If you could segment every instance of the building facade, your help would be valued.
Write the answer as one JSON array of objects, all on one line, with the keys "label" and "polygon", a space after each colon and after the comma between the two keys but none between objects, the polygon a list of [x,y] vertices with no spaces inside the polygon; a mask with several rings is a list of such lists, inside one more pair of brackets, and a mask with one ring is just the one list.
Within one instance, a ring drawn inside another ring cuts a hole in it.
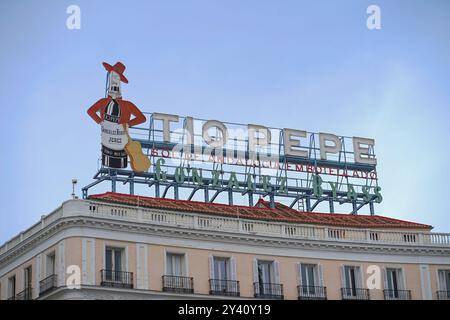
[{"label": "building facade", "polygon": [[253,207],[145,197],[108,192],[81,199],[68,200],[37,223],[0,247],[0,299],[217,299],[236,298],[361,300],[450,299],[450,234],[432,233],[431,226],[379,216],[373,216],[301,212],[277,203],[274,208],[262,199]]}]

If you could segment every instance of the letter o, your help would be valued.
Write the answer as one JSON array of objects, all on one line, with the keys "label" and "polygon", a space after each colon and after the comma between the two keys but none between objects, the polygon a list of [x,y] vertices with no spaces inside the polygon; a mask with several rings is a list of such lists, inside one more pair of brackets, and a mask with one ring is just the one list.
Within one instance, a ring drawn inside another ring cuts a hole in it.
[{"label": "letter o", "polygon": [[[224,146],[227,142],[228,138],[228,134],[226,126],[221,122],[216,120],[208,120],[203,124],[202,131],[202,136],[205,142],[209,145],[214,148],[219,148]],[[208,130],[214,127],[215,127],[220,131],[222,135],[222,139],[218,140],[213,140],[211,136],[209,135]]]}]

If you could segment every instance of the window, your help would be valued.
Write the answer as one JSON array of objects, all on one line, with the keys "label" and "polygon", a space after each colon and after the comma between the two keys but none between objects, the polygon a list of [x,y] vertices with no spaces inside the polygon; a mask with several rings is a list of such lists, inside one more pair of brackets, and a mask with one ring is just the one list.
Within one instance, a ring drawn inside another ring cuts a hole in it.
[{"label": "window", "polygon": [[167,253],[166,260],[166,275],[173,276],[183,276],[186,274],[185,267],[185,263],[184,254],[181,254]]},{"label": "window", "polygon": [[106,250],[106,257],[105,261],[107,270],[118,271],[123,271],[123,253],[124,249],[120,248],[113,248],[107,247]]},{"label": "window", "polygon": [[55,252],[53,252],[46,255],[46,278],[55,274]]},{"label": "window", "polygon": [[403,289],[401,277],[401,269],[386,268],[386,278],[387,276],[386,283],[387,287],[386,289],[390,290],[392,295],[397,298],[398,298],[398,290],[402,290]]},{"label": "window", "polygon": [[32,284],[32,267],[30,266],[24,269],[24,289],[26,289],[31,288]]},{"label": "window", "polygon": [[298,293],[299,299],[326,299],[326,289],[323,284],[322,270],[322,266],[318,264],[312,264],[302,263],[298,265],[298,282],[299,280]]},{"label": "window", "polygon": [[356,284],[356,278],[357,268],[353,266],[346,266],[344,267],[345,283],[345,287],[348,288],[352,289],[356,289],[357,285]]},{"label": "window", "polygon": [[20,293],[18,299],[25,300],[30,300],[32,295],[32,266],[28,266],[28,267],[24,269],[24,276],[23,281],[24,279],[24,284],[23,286],[24,290]]},{"label": "window", "polygon": [[120,281],[121,283],[124,269],[123,255],[124,256],[124,248],[117,248],[107,247],[105,253],[105,276],[106,280],[111,281]]},{"label": "window", "polygon": [[229,258],[215,257],[213,258],[214,274],[214,279],[221,280],[229,280],[230,276],[230,263]]},{"label": "window", "polygon": [[360,268],[359,266],[343,266],[342,271],[342,275],[343,279],[342,283],[343,287],[343,296],[349,298],[357,297],[361,294],[363,294],[361,288],[362,290],[362,278]]},{"label": "window", "polygon": [[447,300],[450,299],[450,270],[438,270],[439,283],[439,287],[438,298],[443,300]]},{"label": "window", "polygon": [[258,261],[258,281],[260,284],[267,283],[273,283],[275,282],[274,275],[274,269],[273,262],[271,261]]},{"label": "window", "polygon": [[165,269],[165,274],[162,278],[163,282],[163,291],[175,292],[182,293],[188,293],[190,294],[194,292],[193,282],[193,278],[187,276],[186,263],[186,258],[185,254],[179,253],[166,253]]},{"label": "window", "polygon": [[240,296],[239,288],[239,284],[236,278],[236,263],[235,258],[223,257],[219,257],[209,256],[210,274],[210,294],[216,294],[232,296]]},{"label": "window", "polygon": [[279,299],[283,299],[283,286],[280,282],[279,273],[279,265],[277,261],[269,261],[259,260],[255,258],[254,261],[254,283],[255,297],[264,298]]},{"label": "window", "polygon": [[17,277],[13,276],[8,279],[8,292],[7,296],[9,300],[13,300],[15,299],[16,289],[16,278]]},{"label": "window", "polygon": [[316,274],[317,270],[316,269],[316,265],[310,264],[301,264],[301,282],[302,286],[312,287],[316,286],[317,279]]}]

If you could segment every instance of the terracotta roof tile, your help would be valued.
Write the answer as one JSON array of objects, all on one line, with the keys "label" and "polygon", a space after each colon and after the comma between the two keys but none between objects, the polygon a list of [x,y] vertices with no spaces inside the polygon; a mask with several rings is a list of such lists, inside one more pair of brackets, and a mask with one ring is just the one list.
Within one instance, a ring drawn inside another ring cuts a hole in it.
[{"label": "terracotta roof tile", "polygon": [[301,212],[280,203],[276,203],[274,208],[270,208],[269,202],[260,199],[254,207],[235,205],[231,205],[216,203],[208,203],[196,201],[178,200],[163,198],[157,198],[125,194],[108,192],[102,194],[90,195],[89,199],[151,208],[200,213],[223,216],[237,217],[269,221],[292,222],[303,224],[323,225],[332,226],[360,228],[421,229],[432,229],[432,226],[423,224],[376,215],[372,216],[366,215],[338,214],[311,212]]}]

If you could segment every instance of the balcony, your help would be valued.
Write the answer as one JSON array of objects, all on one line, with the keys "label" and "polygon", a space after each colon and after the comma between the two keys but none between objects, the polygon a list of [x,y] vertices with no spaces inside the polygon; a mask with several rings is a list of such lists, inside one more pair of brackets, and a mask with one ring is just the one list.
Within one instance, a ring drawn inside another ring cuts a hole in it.
[{"label": "balcony", "polygon": [[57,275],[53,274],[44,279],[39,282],[39,294],[40,296],[52,291],[53,290],[57,288]]},{"label": "balcony", "polygon": [[450,300],[450,291],[437,291],[437,299],[440,300]]},{"label": "balcony", "polygon": [[18,293],[16,296],[15,300],[32,300],[32,288],[30,287],[28,287],[23,290],[23,291]]},{"label": "balcony", "polygon": [[298,299],[301,300],[327,300],[327,296],[326,287],[318,286],[304,286],[298,285],[300,286],[297,286],[298,295]]},{"label": "balcony", "polygon": [[168,292],[182,293],[193,294],[194,292],[194,288],[193,279],[192,277],[178,276],[173,276],[165,275],[163,276],[162,277],[163,287],[163,291]]},{"label": "balcony", "polygon": [[101,281],[100,285],[103,286],[107,287],[126,288],[130,289],[133,288],[133,274],[132,272],[128,272],[111,270],[104,270],[104,269],[100,271],[101,273]]},{"label": "balcony", "polygon": [[411,300],[411,291],[409,290],[390,290],[386,289],[384,290],[383,291],[385,300]]},{"label": "balcony", "polygon": [[227,280],[215,279],[211,279],[209,280],[210,286],[210,295],[214,295],[231,296],[239,297],[240,296],[240,292],[239,281]]},{"label": "balcony", "polygon": [[360,288],[341,288],[342,299],[345,300],[369,300],[370,298],[369,290],[368,289]]},{"label": "balcony", "polygon": [[281,284],[269,283],[265,283],[255,282],[254,285],[254,296],[255,298],[276,299],[284,299],[283,289],[283,285]]}]

